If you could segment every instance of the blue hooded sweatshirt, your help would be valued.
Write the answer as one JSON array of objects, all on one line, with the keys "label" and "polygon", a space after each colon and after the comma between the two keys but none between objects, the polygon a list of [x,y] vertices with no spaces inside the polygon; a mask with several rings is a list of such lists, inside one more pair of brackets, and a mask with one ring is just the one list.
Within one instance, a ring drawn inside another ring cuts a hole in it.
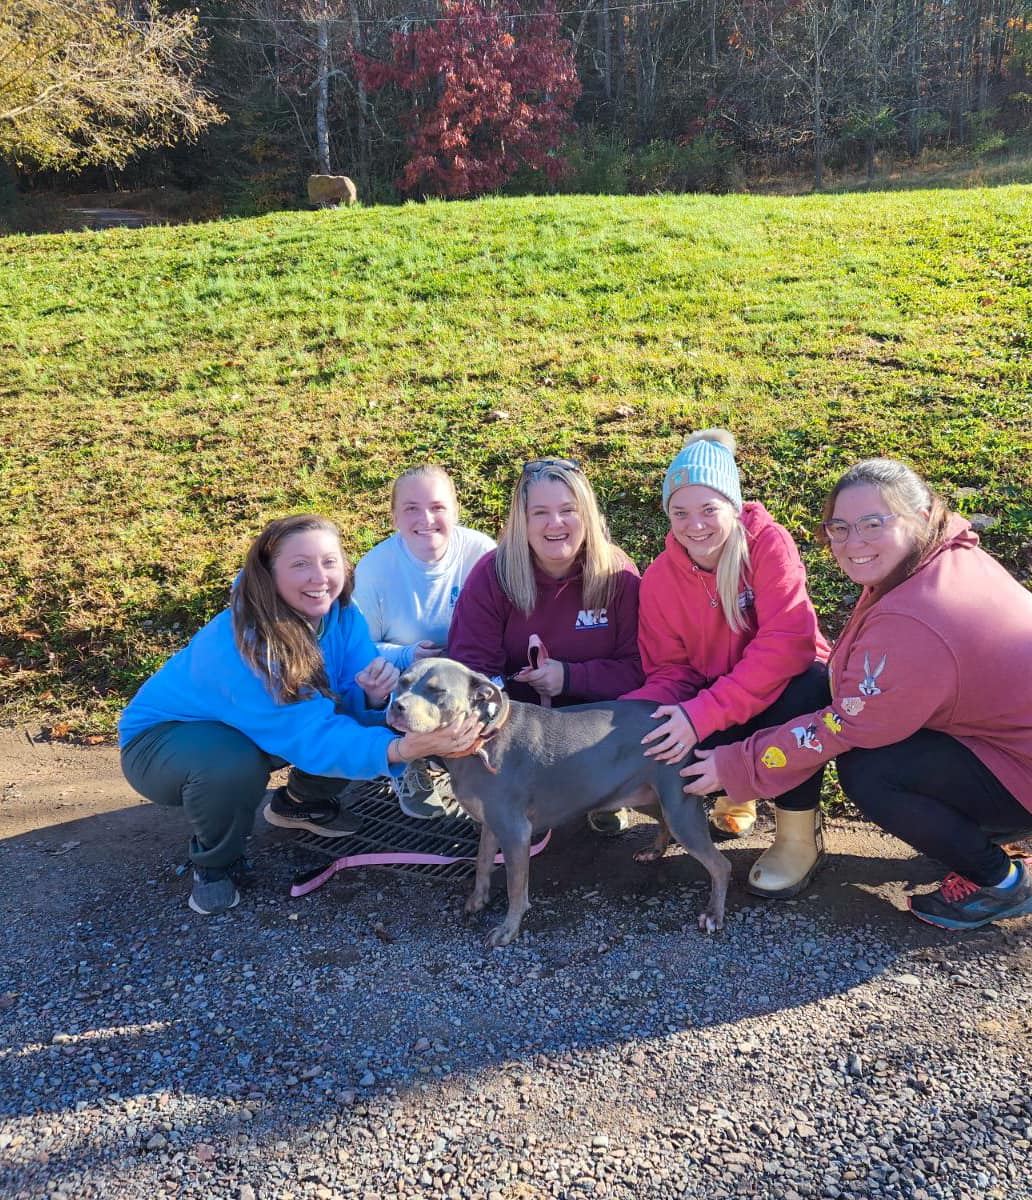
[{"label": "blue hooded sweatshirt", "polygon": [[119,723],[119,744],[123,749],[142,732],[162,722],[217,721],[237,729],[267,753],[315,775],[353,779],[369,779],[388,774],[399,775],[405,764],[388,765],[386,748],[398,735],[386,727],[384,711],[367,709],[364,693],[353,678],[378,655],[364,618],[354,604],[342,608],[338,601],[324,618],[318,638],[330,687],[339,697],[338,704],[319,694],[289,705],[275,700],[254,670],[243,660],[235,644],[230,609],[215,617],[141,687],[122,714]]}]

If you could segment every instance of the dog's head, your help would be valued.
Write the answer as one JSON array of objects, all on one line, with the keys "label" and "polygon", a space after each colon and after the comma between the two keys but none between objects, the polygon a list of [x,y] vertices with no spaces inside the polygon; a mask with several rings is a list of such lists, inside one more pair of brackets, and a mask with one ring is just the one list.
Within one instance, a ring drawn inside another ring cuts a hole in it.
[{"label": "dog's head", "polygon": [[492,723],[509,701],[502,690],[487,677],[472,671],[456,661],[445,658],[427,658],[415,663],[404,671],[400,677],[387,712],[387,724],[401,732],[432,732],[458,718],[474,713],[486,727]]}]

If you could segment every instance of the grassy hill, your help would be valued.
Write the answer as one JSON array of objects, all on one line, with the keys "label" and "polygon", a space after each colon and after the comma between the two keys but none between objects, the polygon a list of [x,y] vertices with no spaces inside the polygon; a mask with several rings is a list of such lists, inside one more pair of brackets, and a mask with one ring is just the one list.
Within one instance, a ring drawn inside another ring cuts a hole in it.
[{"label": "grassy hill", "polygon": [[0,678],[0,715],[39,717],[61,736],[103,731],[137,683],[222,605],[248,540],[267,518],[310,508],[336,516],[355,556],[389,531],[385,489],[397,469],[427,459],[445,464],[456,476],[468,523],[495,532],[521,461],[545,452],[581,459],[604,500],[616,537],[643,566],[661,545],[660,480],[685,431],[718,422],[737,432],[746,495],[764,500],[804,545],[819,611],[835,630],[850,590],[813,546],[810,535],[826,485],[852,460],[879,452],[908,458],[962,510],[996,517],[985,543],[1026,580],[1032,534],[1032,187],[986,189],[813,197],[537,198],[269,216],[255,221],[0,240]]}]

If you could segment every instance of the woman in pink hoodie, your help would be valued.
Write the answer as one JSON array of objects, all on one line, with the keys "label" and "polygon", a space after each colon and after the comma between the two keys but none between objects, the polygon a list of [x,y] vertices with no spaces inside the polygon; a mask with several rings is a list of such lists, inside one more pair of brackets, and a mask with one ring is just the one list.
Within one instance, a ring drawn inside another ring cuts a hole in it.
[{"label": "woman in pink hoodie", "polygon": [[859,463],[839,479],[825,504],[823,535],[840,568],[864,590],[830,658],[831,700],[807,715],[698,756],[699,761],[682,771],[689,791],[703,795],[719,787],[732,797],[781,797],[835,757],[843,790],[868,818],[950,870],[939,889],[910,899],[910,912],[926,922],[948,929],[974,928],[1002,918],[1032,912],[1032,874],[1026,861],[1009,859],[999,844],[1032,833],[1032,595],[981,549],[969,523],[952,513],[910,468],[895,460],[873,459]]},{"label": "woman in pink hoodie", "polygon": [[[736,741],[759,729],[811,710],[827,699],[825,660],[828,650],[807,592],[804,566],[791,536],[758,502],[743,502],[732,434],[714,428],[691,434],[666,473],[662,500],[671,524],[664,549],[642,577],[639,606],[639,641],[646,684],[623,697],[658,701],[657,728],[646,737],[647,753],[669,763],[682,762],[695,748]],[[749,888],[769,896],[793,896],[805,887],[822,861],[819,807],[820,773],[804,781],[778,803],[778,829],[792,820],[807,830],[807,846],[786,859],[777,840],[750,873]],[[710,818],[718,832],[734,837],[749,832],[755,820],[755,799],[717,800]],[[661,854],[670,840],[664,827],[652,849],[636,856],[644,862]]]}]

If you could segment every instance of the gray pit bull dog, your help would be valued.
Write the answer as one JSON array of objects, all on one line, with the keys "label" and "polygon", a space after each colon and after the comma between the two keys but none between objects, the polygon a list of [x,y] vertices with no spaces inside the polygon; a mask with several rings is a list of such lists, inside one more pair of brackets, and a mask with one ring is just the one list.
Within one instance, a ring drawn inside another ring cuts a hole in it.
[{"label": "gray pit bull dog", "polygon": [[427,658],[416,663],[402,673],[386,716],[389,724],[400,731],[429,732],[470,713],[478,714],[485,728],[484,737],[468,756],[445,759],[457,802],[482,825],[474,889],[465,907],[468,914],[482,910],[487,902],[494,858],[500,846],[507,871],[508,910],[505,920],[490,932],[488,945],[505,946],[518,935],[523,916],[528,909],[529,851],[533,834],[593,810],[627,807],[659,808],[673,835],[709,872],[712,890],[698,926],[709,933],[722,927],[730,866],[711,841],[702,801],[685,794],[678,768],[644,757],[641,738],[656,725],[650,715],[655,706],[649,701],[618,701],[549,709],[512,700],[488,678],[446,658]]}]

